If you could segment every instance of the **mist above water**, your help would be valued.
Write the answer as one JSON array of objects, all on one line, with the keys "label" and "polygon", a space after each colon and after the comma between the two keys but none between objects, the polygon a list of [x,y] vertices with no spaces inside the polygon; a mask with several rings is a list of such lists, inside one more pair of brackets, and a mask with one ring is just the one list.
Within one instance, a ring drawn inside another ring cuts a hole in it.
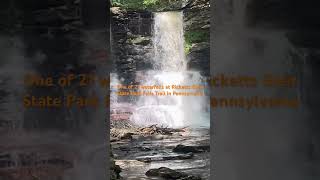
[{"label": "mist above water", "polygon": [[[154,14],[154,29],[153,33],[154,57],[152,60],[153,65],[153,69],[143,72],[142,79],[139,84],[143,85],[199,85],[203,77],[197,72],[187,71],[187,64],[185,56],[184,47],[183,18],[183,12],[160,12]],[[140,96],[136,103],[136,107],[137,107],[131,118],[132,121],[138,125],[145,126],[155,124],[171,127],[196,126],[209,126],[209,118],[208,113],[205,113],[205,96],[173,96]],[[181,90],[167,89],[161,90],[152,90],[153,94],[157,91],[165,91],[173,93],[173,91],[179,92]],[[186,90],[189,92],[193,92],[196,90]]]}]

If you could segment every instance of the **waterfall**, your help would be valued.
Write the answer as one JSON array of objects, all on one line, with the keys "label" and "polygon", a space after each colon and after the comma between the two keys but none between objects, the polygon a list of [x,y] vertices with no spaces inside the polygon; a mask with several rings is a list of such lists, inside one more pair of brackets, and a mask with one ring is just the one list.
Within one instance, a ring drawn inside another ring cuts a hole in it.
[{"label": "waterfall", "polygon": [[[178,85],[199,85],[202,78],[199,72],[187,71],[187,64],[184,51],[183,17],[182,12],[160,12],[154,14],[153,44],[154,56],[152,60],[153,68],[142,73],[142,79],[139,84],[148,86],[159,85],[165,86]],[[208,113],[204,115],[203,109],[205,102],[205,96],[179,96],[171,95],[159,96],[140,96],[136,103],[136,108],[131,119],[131,120],[138,125],[145,126],[154,124],[172,127],[176,127],[189,126],[197,124],[197,126],[208,126],[209,122],[209,118]],[[162,92],[168,92],[172,94],[175,92],[181,92],[182,90],[163,88],[165,89],[159,89],[149,90],[153,93]],[[200,90],[188,90],[188,92],[194,92]],[[201,91],[203,94],[203,88]]]},{"label": "waterfall", "polygon": [[180,12],[163,12],[161,13],[155,13],[154,18],[154,34],[153,38],[154,50],[154,55],[153,64],[155,65],[154,69],[164,71],[186,71],[186,65],[184,49],[184,45],[183,22],[183,14]]}]

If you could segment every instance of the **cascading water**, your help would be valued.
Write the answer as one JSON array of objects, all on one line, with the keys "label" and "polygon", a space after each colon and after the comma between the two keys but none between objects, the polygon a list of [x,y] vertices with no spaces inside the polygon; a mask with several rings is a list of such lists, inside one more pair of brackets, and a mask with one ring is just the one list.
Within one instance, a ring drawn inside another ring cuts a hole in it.
[{"label": "cascading water", "polygon": [[154,13],[154,32],[153,36],[154,54],[154,58],[152,59],[154,66],[155,70],[167,71],[176,72],[186,71],[186,65],[184,49],[184,44],[183,21],[183,16],[182,12],[164,12],[160,13]]},{"label": "cascading water", "polygon": [[[195,126],[195,122],[199,122],[196,126],[208,126],[209,122],[209,118],[208,113],[204,116],[205,96],[177,96],[172,92],[180,92],[183,90],[176,89],[172,89],[171,85],[199,85],[201,81],[202,77],[199,72],[195,72],[187,71],[187,64],[184,51],[183,17],[182,12],[162,12],[158,13],[154,13],[154,32],[153,30],[154,58],[151,60],[154,68],[143,73],[143,79],[139,84],[151,86],[156,85],[170,86],[170,89],[157,89],[149,90],[153,93],[162,92],[166,91],[172,94],[170,95],[160,96],[156,95],[150,96],[140,96],[136,103],[136,109],[131,118],[132,121],[138,125],[144,126],[148,125],[155,124],[171,127]],[[192,92],[201,91],[203,94],[204,89],[199,90],[199,89],[186,90]],[[201,117],[204,121],[200,121]]]},{"label": "cascading water", "polygon": [[[188,127],[188,132],[180,134],[173,134],[169,137],[165,137],[159,141],[157,133],[148,135],[144,134],[145,138],[139,138],[134,141],[129,141],[111,142],[113,153],[116,154],[115,160],[122,170],[120,175],[125,179],[152,179],[158,177],[147,177],[146,172],[151,169],[163,167],[168,167],[174,170],[178,170],[187,174],[199,176],[203,179],[209,179],[209,168],[210,164],[208,152],[199,153],[200,155],[191,159],[176,160],[167,158],[180,156],[180,153],[173,152],[172,148],[181,143],[188,145],[209,146],[209,124],[208,99],[205,95],[205,84],[201,81],[205,79],[197,72],[187,70],[187,61],[184,49],[184,25],[182,12],[158,12],[153,14],[153,27],[151,52],[147,51],[148,55],[153,54],[153,58],[139,58],[136,62],[144,65],[145,60],[149,66],[141,66],[143,71],[136,71],[135,78],[131,83],[140,88],[129,88],[131,84],[125,84],[120,75],[111,74],[111,109],[113,109],[111,116],[111,124],[115,125],[111,132],[114,135],[125,132],[134,132],[134,124],[138,126],[143,127],[154,125],[173,128]],[[123,92],[130,95],[128,91],[133,92],[130,100],[128,108],[124,102],[120,100]],[[146,147],[152,150],[142,153],[142,149],[135,149],[135,147]],[[130,149],[130,153],[124,154],[121,149],[125,146]],[[150,163],[140,163],[138,159],[147,159],[151,159]],[[137,49],[141,49],[141,45],[129,46],[133,48],[133,52]],[[181,95],[177,95],[177,93],[196,93],[189,96]],[[126,123],[117,123],[116,120],[124,120]],[[177,86],[192,87],[183,89]],[[131,122],[127,124],[128,117]],[[129,131],[123,129],[129,127]],[[122,88],[116,88],[117,85]],[[129,117],[125,116],[129,113]]]}]

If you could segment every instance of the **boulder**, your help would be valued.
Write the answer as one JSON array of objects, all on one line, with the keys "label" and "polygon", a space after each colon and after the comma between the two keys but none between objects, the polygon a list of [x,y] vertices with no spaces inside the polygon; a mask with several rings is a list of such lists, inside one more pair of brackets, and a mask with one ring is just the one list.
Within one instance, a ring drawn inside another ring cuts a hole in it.
[{"label": "boulder", "polygon": [[133,133],[126,133],[124,134],[119,138],[123,140],[124,139],[130,139],[131,141]]},{"label": "boulder", "polygon": [[150,44],[151,40],[149,37],[140,36],[136,36],[138,37],[129,40],[129,42],[133,44],[138,45],[146,46]]}]

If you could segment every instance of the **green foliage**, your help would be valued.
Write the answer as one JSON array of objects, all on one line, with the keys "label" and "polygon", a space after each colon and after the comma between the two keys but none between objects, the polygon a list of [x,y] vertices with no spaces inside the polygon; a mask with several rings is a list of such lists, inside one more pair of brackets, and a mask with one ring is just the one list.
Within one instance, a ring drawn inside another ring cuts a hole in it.
[{"label": "green foliage", "polygon": [[143,4],[147,7],[151,7],[156,5],[159,1],[160,0],[143,0]]},{"label": "green foliage", "polygon": [[140,10],[144,9],[153,10],[162,10],[169,7],[173,6],[177,6],[181,4],[183,2],[180,0],[112,0],[112,6],[117,6],[122,7],[126,9]]},{"label": "green foliage", "polygon": [[122,7],[128,9],[140,9],[143,5],[143,1],[141,0],[112,0],[112,6],[117,6]]},{"label": "green foliage", "polygon": [[112,2],[112,6],[119,7],[120,6],[121,8],[122,4],[120,2],[116,2],[120,0],[115,0]]},{"label": "green foliage", "polygon": [[191,43],[196,43],[208,41],[209,36],[209,32],[205,31],[190,31],[185,33],[185,41]]},{"label": "green foliage", "polygon": [[184,50],[186,54],[189,54],[192,46],[192,44],[188,42],[185,42]]},{"label": "green foliage", "polygon": [[185,51],[187,55],[189,53],[192,46],[192,44],[197,43],[209,41],[209,38],[210,36],[208,31],[189,31],[185,32]]}]

